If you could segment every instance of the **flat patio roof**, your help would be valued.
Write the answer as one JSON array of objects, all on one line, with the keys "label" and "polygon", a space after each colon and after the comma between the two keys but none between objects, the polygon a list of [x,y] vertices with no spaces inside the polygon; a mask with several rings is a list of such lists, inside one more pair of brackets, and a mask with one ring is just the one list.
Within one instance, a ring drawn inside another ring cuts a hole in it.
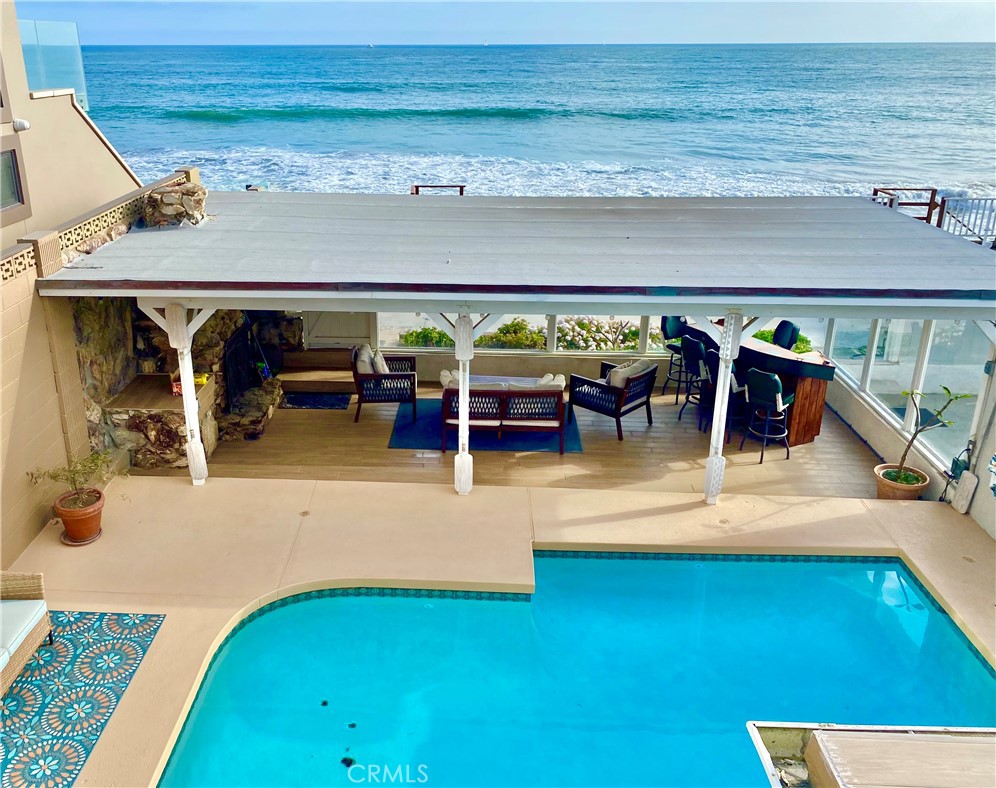
[{"label": "flat patio roof", "polygon": [[996,253],[862,198],[808,197],[778,198],[649,198],[473,197],[252,192],[213,192],[207,201],[212,220],[198,227],[137,230],[37,282],[42,295],[128,295],[190,306],[282,308],[347,311],[585,312],[633,310],[638,313],[716,314],[738,308],[759,316],[848,315],[991,318],[996,304]]}]

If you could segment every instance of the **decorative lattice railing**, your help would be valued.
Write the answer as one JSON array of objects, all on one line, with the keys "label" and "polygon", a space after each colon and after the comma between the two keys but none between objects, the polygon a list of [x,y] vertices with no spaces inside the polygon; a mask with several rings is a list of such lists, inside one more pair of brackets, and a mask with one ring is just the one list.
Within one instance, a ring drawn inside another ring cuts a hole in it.
[{"label": "decorative lattice railing", "polygon": [[0,261],[0,281],[7,281],[26,272],[35,266],[35,257],[32,245],[27,243],[22,243],[4,250],[3,257]]},{"label": "decorative lattice railing", "polygon": [[[130,228],[142,214],[146,196],[154,188],[186,182],[187,176],[186,171],[179,171],[171,175],[127,194],[88,213],[73,219],[55,228],[59,236],[61,251],[71,249],[90,238],[103,233],[118,224],[125,224]],[[35,264],[34,253],[31,244],[21,243],[3,250],[0,254],[0,279],[6,281],[24,273]]]},{"label": "decorative lattice railing", "polygon": [[58,227],[60,247],[63,251],[74,247],[86,240],[105,231],[118,224],[125,224],[130,227],[142,214],[146,196],[151,189],[186,182],[186,172],[177,172],[139,190],[130,193],[116,201],[106,204],[83,216],[72,220]]}]

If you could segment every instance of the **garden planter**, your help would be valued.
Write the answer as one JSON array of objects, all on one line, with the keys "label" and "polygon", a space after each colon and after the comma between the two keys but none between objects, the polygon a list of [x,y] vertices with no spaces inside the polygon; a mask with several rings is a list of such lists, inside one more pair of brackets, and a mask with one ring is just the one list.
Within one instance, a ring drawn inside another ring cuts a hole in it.
[{"label": "garden planter", "polygon": [[62,541],[67,545],[76,546],[84,545],[95,541],[102,534],[101,523],[102,511],[105,501],[103,494],[99,490],[89,487],[86,491],[97,495],[96,502],[82,508],[68,507],[64,505],[74,497],[75,493],[69,492],[61,496],[55,501],[54,508],[56,515],[62,520],[65,530],[61,536]]},{"label": "garden planter", "polygon": [[904,470],[919,476],[923,481],[918,484],[903,484],[886,479],[882,475],[883,471],[896,470],[899,466],[893,463],[888,463],[875,466],[874,471],[876,479],[878,499],[897,500],[917,500],[930,483],[930,478],[924,471],[907,465]]}]

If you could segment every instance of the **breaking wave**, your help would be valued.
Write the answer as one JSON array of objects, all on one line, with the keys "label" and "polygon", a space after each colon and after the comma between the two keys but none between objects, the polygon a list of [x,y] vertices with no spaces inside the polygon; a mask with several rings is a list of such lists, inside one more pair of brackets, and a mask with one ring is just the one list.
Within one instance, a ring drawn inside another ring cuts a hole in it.
[{"label": "breaking wave", "polygon": [[[201,167],[203,181],[210,189],[241,190],[248,184],[263,184],[272,191],[389,193],[406,194],[413,183],[465,183],[472,195],[575,196],[868,196],[876,183],[857,181],[836,181],[792,174],[779,174],[732,166],[678,163],[666,160],[642,164],[606,163],[591,161],[549,162],[507,157],[338,152],[316,153],[272,148],[240,148],[220,151],[182,150],[124,153],[137,174],[146,182],[164,176],[183,164]],[[948,184],[945,193],[952,195],[972,195],[986,191],[986,184]]]}]

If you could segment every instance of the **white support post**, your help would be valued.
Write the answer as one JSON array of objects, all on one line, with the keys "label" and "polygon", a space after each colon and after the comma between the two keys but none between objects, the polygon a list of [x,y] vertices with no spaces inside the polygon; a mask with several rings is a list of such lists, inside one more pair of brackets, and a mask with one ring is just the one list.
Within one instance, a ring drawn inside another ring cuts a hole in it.
[{"label": "white support post", "polygon": [[824,340],[823,353],[827,358],[831,359],[836,330],[836,318],[830,317],[827,322],[827,327]]},{"label": "white support post", "polygon": [[459,398],[458,421],[458,452],[454,462],[454,486],[459,495],[468,495],[473,486],[473,458],[469,451],[469,389],[470,361],[473,357],[474,324],[467,313],[461,313],[454,325],[455,355],[459,365],[458,394]]},{"label": "white support post", "polygon": [[[922,327],[919,346],[910,383],[910,391],[922,391],[924,385],[931,346],[933,341],[935,328],[935,320],[925,320]],[[919,415],[917,410],[918,400],[911,394],[907,399],[906,413],[903,422],[903,430],[910,434],[915,430]]]},{"label": "white support post", "polygon": [[641,355],[645,355],[648,351],[650,327],[650,316],[641,316],[640,320],[640,324],[638,344],[638,353]]},{"label": "white support post", "polygon": [[881,329],[882,321],[876,318],[871,321],[866,349],[866,353],[859,382],[859,390],[862,392],[867,392],[870,385]]},{"label": "white support post", "polygon": [[380,332],[379,313],[375,312],[371,312],[368,316],[369,328],[369,342],[371,347],[375,350],[380,347]]},{"label": "white support post", "polygon": [[546,349],[548,353],[555,353],[557,350],[557,329],[558,315],[552,314],[547,316],[547,336]]},{"label": "white support post", "polygon": [[194,485],[203,485],[208,476],[206,453],[200,435],[198,406],[193,375],[191,348],[192,336],[207,320],[214,313],[215,309],[203,309],[195,311],[191,320],[187,323],[187,311],[182,305],[174,303],[167,304],[164,314],[143,299],[138,299],[138,305],[154,322],[166,331],[170,346],[177,350],[186,431],[187,435],[186,450],[189,471]]},{"label": "white support post", "polygon": [[743,316],[740,312],[727,311],[719,347],[720,362],[717,379],[714,383],[715,395],[709,454],[706,464],[706,472],[704,490],[705,503],[712,505],[716,504],[721,491],[725,471],[726,459],[723,455],[729,399],[732,377],[732,362],[738,355],[743,329]]}]

